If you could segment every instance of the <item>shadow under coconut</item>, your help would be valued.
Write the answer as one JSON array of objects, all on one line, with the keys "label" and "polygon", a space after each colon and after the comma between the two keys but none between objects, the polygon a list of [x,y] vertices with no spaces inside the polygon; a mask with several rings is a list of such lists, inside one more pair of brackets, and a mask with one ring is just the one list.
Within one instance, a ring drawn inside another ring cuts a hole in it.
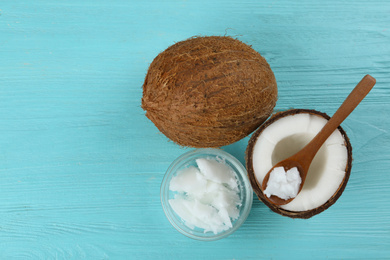
[{"label": "shadow under coconut", "polygon": [[245,154],[248,143],[249,137],[246,137],[242,139],[241,140],[229,145],[221,147],[221,149],[230,154],[239,160],[244,166],[246,165],[245,158]]}]

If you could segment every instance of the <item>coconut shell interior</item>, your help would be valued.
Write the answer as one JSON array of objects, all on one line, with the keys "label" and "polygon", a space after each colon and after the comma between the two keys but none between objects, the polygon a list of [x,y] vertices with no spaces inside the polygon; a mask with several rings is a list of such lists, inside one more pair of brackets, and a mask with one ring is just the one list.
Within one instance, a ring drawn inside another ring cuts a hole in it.
[{"label": "coconut shell interior", "polygon": [[272,112],[277,99],[277,87],[274,75],[269,65],[263,57],[250,46],[236,39],[229,37],[210,36],[192,38],[177,43],[171,46],[157,56],[150,65],[143,86],[142,108],[146,111],[146,115],[162,133],[175,142],[183,146],[200,147],[218,147],[230,144],[239,140],[248,135],[260,126],[269,116]]},{"label": "coconut shell interior", "polygon": [[336,202],[343,192],[349,179],[352,165],[352,147],[348,137],[341,126],[337,127],[344,139],[344,142],[347,149],[348,157],[347,164],[345,170],[345,176],[337,190],[331,198],[324,204],[316,208],[306,211],[291,211],[283,209],[269,202],[266,198],[261,188],[261,184],[258,182],[253,169],[253,150],[257,140],[263,131],[265,129],[274,122],[286,116],[289,116],[301,113],[305,113],[320,116],[328,120],[331,118],[326,114],[315,110],[299,109],[293,109],[282,112],[279,112],[275,114],[255,131],[249,141],[246,152],[246,165],[248,173],[248,176],[254,191],[260,200],[265,204],[273,211],[281,215],[293,218],[298,218],[307,219],[322,212],[327,209]]}]

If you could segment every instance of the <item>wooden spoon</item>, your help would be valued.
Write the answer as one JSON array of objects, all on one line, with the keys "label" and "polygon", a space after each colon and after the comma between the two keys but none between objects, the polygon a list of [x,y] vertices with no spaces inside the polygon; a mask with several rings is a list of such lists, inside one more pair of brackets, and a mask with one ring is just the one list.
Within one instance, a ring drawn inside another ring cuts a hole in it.
[{"label": "wooden spoon", "polygon": [[[357,85],[345,100],[333,116],[322,129],[307,145],[294,155],[276,164],[267,174],[263,180],[262,185],[262,191],[266,189],[270,175],[274,168],[279,167],[284,167],[285,171],[295,167],[297,167],[302,181],[299,188],[298,193],[300,192],[304,184],[311,162],[322,145],[326,140],[337,128],[358,105],[370,91],[377,81],[370,75],[366,75]],[[295,198],[291,198],[286,200],[274,195],[270,197],[264,196],[272,203],[276,205],[283,205],[288,203]]]}]

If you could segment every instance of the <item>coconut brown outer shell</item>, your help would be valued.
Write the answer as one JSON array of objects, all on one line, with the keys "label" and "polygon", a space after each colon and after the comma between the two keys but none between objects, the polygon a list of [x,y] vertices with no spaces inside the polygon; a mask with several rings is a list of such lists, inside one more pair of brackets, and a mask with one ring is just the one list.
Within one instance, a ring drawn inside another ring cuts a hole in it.
[{"label": "coconut brown outer shell", "polygon": [[276,113],[259,128],[251,137],[248,144],[246,152],[246,165],[248,173],[248,176],[254,191],[260,200],[265,204],[273,211],[281,215],[293,218],[298,218],[307,219],[322,212],[327,209],[336,202],[343,192],[349,179],[352,165],[352,147],[348,137],[341,126],[337,128],[343,136],[348,155],[348,159],[345,171],[345,176],[337,191],[335,193],[327,202],[320,206],[311,210],[305,211],[289,211],[281,208],[269,202],[266,198],[261,188],[262,185],[258,183],[253,167],[253,152],[254,146],[258,138],[265,129],[274,122],[284,117],[301,113],[308,113],[314,115],[320,116],[328,120],[331,118],[326,114],[315,110],[299,109],[292,109],[282,112]]},{"label": "coconut brown outer shell", "polygon": [[248,135],[261,125],[269,116],[272,112],[277,99],[277,84],[273,73],[269,65],[263,57],[248,45],[230,37],[211,36],[193,38],[174,44],[158,55],[150,65],[143,86],[142,108],[146,111],[146,115],[162,133],[175,142],[183,146],[200,147],[218,147],[230,144]]}]

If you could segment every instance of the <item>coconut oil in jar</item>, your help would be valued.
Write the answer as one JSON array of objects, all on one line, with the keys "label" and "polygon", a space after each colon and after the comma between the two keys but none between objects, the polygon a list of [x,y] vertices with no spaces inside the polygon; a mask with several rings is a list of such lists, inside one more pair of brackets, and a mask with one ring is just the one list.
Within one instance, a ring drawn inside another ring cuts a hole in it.
[{"label": "coconut oil in jar", "polygon": [[179,171],[171,180],[169,186],[169,190],[176,193],[173,199],[169,199],[169,204],[176,213],[185,223],[185,225],[191,229],[203,229],[204,233],[209,232],[217,234],[233,227],[232,222],[238,218],[240,213],[239,208],[242,204],[238,183],[235,172],[224,160],[217,158],[198,158],[196,161],[196,166],[190,166]]}]

